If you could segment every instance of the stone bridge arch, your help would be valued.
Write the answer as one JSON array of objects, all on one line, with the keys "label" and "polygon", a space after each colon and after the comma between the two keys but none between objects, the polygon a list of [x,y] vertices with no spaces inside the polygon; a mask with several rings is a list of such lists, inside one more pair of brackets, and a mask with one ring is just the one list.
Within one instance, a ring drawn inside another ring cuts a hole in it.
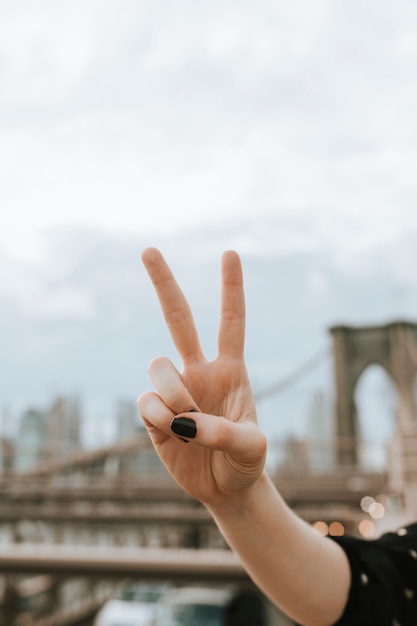
[{"label": "stone bridge arch", "polygon": [[338,450],[338,459],[341,464],[348,465],[357,464],[358,424],[358,419],[354,396],[356,385],[362,373],[370,364],[377,364],[383,367],[391,378],[397,393],[398,403],[395,419],[397,429],[402,430],[417,425],[417,410],[415,389],[417,370],[417,324],[405,321],[395,321],[385,325],[353,327],[341,325],[330,328],[333,345],[334,375],[336,396],[335,416],[336,422],[336,437],[347,444]]}]

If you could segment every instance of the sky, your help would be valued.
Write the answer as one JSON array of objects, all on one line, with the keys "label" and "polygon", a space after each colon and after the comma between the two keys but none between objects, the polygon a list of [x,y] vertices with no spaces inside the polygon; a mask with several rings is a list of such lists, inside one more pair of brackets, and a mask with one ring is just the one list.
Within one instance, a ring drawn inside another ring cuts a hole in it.
[{"label": "sky", "polygon": [[[219,258],[223,249],[234,248],[241,254],[245,272],[248,309],[247,360],[256,391],[286,377],[315,354],[330,349],[328,327],[335,324],[374,324],[399,319],[416,320],[417,202],[417,7],[413,1],[327,0],[201,2],[197,0],[105,0],[99,1],[5,0],[0,5],[0,293],[1,371],[0,401],[5,429],[13,429],[27,406],[46,406],[55,393],[80,395],[85,416],[85,439],[90,444],[111,438],[115,406],[120,399],[133,400],[148,386],[146,363],[158,353],[175,358],[150,285],[140,262],[140,250],[149,245],[161,247],[192,303],[206,350],[213,357],[218,311]],[[307,432],[312,395],[322,389],[331,404],[331,359],[324,359],[314,372],[295,387],[259,406],[260,422],[272,438]]]}]

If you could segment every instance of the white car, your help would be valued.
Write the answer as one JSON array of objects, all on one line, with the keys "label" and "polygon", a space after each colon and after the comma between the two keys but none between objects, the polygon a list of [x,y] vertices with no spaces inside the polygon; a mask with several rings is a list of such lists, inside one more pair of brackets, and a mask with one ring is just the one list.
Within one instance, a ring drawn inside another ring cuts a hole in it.
[{"label": "white car", "polygon": [[155,608],[153,604],[131,601],[126,601],[114,599],[107,601],[95,618],[94,622],[94,626],[152,626],[154,622]]},{"label": "white car", "polygon": [[186,587],[167,590],[161,597],[158,606],[156,615],[155,626],[223,626],[226,606],[230,600],[231,596],[230,590],[224,589],[197,587]]}]

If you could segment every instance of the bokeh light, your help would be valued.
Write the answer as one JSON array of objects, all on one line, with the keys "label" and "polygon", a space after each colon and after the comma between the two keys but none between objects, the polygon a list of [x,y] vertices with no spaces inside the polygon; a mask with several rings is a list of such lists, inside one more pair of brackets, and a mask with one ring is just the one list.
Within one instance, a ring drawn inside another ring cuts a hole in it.
[{"label": "bokeh light", "polygon": [[366,496],[361,499],[360,505],[363,511],[367,513],[369,512],[371,506],[373,506],[376,502],[374,498],[370,496]]},{"label": "bokeh light", "polygon": [[369,508],[369,515],[374,519],[381,519],[384,517],[385,513],[385,508],[381,503],[375,502]]},{"label": "bokeh light", "polygon": [[326,537],[329,533],[329,528],[327,523],[323,521],[318,521],[313,524],[313,528],[321,535]]},{"label": "bokeh light", "polygon": [[374,522],[368,519],[364,519],[359,522],[358,526],[359,534],[365,538],[370,538],[374,536],[376,528]]},{"label": "bokeh light", "polygon": [[344,526],[341,522],[335,521],[330,524],[329,529],[329,534],[332,536],[343,536],[345,533],[345,528]]}]

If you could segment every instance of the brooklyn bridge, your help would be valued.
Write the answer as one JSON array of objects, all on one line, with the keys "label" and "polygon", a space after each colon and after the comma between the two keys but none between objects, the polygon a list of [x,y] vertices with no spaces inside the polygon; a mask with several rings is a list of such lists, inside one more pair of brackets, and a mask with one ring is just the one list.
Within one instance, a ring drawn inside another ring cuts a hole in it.
[{"label": "brooklyn bridge", "polygon": [[[60,458],[52,456],[29,467],[14,468],[6,463],[0,481],[0,624],[22,626],[90,626],[98,610],[127,581],[158,583],[173,581],[177,584],[190,582],[248,584],[247,577],[238,560],[227,547],[205,508],[177,487],[157,458],[144,431],[111,446],[91,451],[73,451]],[[270,474],[287,503],[321,533],[333,535],[349,533],[371,538],[389,529],[398,528],[417,517],[417,418],[416,395],[417,353],[417,325],[400,320],[380,327],[331,327],[335,396],[333,437],[323,441],[307,439],[270,444],[276,460],[269,468]],[[377,469],[367,462],[368,450],[360,435],[354,391],[363,373],[371,364],[381,365],[391,379],[396,392],[393,435],[381,452],[383,461]],[[277,614],[275,624],[289,624]]]}]

